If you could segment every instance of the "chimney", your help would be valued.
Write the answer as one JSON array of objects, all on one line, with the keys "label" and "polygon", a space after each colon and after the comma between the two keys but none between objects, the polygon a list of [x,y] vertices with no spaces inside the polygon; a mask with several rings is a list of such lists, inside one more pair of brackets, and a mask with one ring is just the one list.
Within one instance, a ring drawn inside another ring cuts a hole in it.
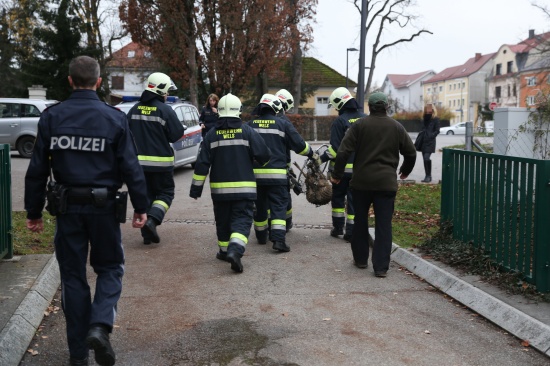
[{"label": "chimney", "polygon": [[481,57],[481,53],[476,53],[475,56],[475,62],[479,61],[479,60]]},{"label": "chimney", "polygon": [[535,31],[534,29],[530,29],[529,31],[529,35],[528,39],[533,39],[535,36]]}]

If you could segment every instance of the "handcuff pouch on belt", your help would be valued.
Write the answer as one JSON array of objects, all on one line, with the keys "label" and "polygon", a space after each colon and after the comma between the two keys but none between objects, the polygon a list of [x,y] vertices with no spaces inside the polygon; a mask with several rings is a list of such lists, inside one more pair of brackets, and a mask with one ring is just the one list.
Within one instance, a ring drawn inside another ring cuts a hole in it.
[{"label": "handcuff pouch on belt", "polygon": [[127,204],[128,196],[128,192],[126,191],[120,192],[120,191],[116,193],[115,204],[115,212],[117,220],[120,223],[125,223],[126,221]]}]

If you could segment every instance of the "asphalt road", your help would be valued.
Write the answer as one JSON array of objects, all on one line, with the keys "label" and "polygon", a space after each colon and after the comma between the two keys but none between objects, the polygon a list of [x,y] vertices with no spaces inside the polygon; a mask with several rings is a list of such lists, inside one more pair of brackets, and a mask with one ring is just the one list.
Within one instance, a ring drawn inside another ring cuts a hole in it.
[{"label": "asphalt road", "polygon": [[[532,349],[522,346],[521,342],[394,263],[386,279],[374,278],[371,269],[361,270],[353,266],[348,242],[329,236],[330,206],[315,207],[306,201],[304,195],[294,196],[295,227],[286,238],[292,249],[289,253],[276,253],[267,245],[258,245],[252,233],[243,263],[246,268],[242,274],[233,274],[228,264],[214,259],[217,248],[211,201],[207,188],[199,201],[189,199],[188,194],[193,171],[189,166],[175,171],[176,199],[159,231],[163,241],[157,245],[143,246],[138,231],[123,224],[123,234],[126,256],[126,272],[116,325],[112,339],[118,357],[117,365],[338,365],[548,365],[548,358]],[[30,347],[36,354],[27,353],[20,365],[64,365],[68,359],[63,316],[58,293],[54,298],[52,312],[45,318]],[[12,163],[13,208],[22,209],[23,178],[28,161],[14,156]],[[455,145],[457,137],[437,139]],[[90,268],[89,277],[93,289],[94,275]]]}]

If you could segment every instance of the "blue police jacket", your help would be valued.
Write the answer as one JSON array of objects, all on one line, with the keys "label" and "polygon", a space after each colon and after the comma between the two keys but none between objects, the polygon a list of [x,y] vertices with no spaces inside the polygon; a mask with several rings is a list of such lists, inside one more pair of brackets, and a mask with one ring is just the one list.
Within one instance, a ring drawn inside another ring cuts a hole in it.
[{"label": "blue police jacket", "polygon": [[238,118],[221,118],[216,122],[216,126],[207,133],[202,143],[200,151],[195,167],[190,193],[190,197],[197,198],[201,196],[206,178],[210,170],[210,182],[211,196],[214,201],[241,200],[256,200],[256,181],[253,168],[253,160],[257,161],[260,165],[265,165],[269,160],[271,156],[270,150],[266,145],[260,135]]},{"label": "blue police jacket", "polygon": [[[52,106],[43,111],[38,123],[38,132],[33,152],[25,178],[25,209],[29,219],[41,219],[45,201],[45,189],[51,166],[55,182],[72,187],[105,187],[114,193],[126,183],[135,212],[146,213],[149,204],[146,192],[145,178],[136,156],[136,150],[125,113],[100,101],[95,91],[86,89],[76,89],[66,101]],[[87,204],[88,213],[102,212]],[[114,202],[109,208],[114,208]],[[70,207],[67,212],[71,213]]]}]

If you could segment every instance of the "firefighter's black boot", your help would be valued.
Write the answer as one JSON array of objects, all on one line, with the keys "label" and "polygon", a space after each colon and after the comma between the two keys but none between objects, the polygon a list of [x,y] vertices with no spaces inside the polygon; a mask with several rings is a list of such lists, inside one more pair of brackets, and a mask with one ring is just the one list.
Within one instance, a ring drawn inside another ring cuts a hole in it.
[{"label": "firefighter's black boot", "polygon": [[241,262],[241,259],[244,253],[244,247],[234,244],[230,243],[228,247],[226,258],[227,261],[231,264],[231,268],[234,272],[241,273],[243,272],[243,266]]},{"label": "firefighter's black boot", "polygon": [[343,228],[332,227],[334,228],[332,230],[331,228],[330,235],[333,237],[338,237],[339,235],[343,235]]},{"label": "firefighter's black boot", "polygon": [[290,247],[283,241],[274,241],[273,244],[273,249],[282,252],[288,252],[290,251]]},{"label": "firefighter's black boot", "polygon": [[160,238],[157,232],[156,227],[158,225],[154,218],[150,217],[149,217],[143,227],[143,231],[146,235],[144,237],[144,244],[148,244],[151,242],[147,243],[148,239],[154,243],[158,243],[160,242]]}]

